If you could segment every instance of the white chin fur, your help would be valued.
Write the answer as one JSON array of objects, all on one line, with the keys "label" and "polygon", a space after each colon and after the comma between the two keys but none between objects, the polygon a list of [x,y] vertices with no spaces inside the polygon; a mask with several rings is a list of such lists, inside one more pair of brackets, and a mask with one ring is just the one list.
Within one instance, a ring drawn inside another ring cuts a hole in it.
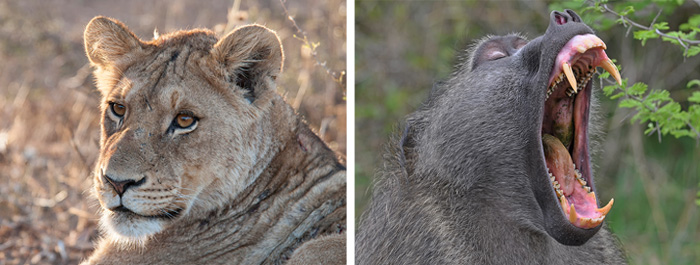
[{"label": "white chin fur", "polygon": [[113,241],[123,249],[128,249],[136,247],[143,247],[150,237],[163,230],[163,221],[157,219],[135,218],[130,218],[120,215],[116,215],[110,212],[102,215],[100,223],[103,231],[107,234],[107,238]]}]

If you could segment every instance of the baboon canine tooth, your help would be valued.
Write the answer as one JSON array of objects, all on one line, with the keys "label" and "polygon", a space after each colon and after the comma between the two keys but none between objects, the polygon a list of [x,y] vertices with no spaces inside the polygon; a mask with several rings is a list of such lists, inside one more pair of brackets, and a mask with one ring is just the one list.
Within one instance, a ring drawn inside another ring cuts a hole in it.
[{"label": "baboon canine tooth", "polygon": [[574,91],[575,92],[577,91],[576,82],[576,80],[571,66],[566,62],[564,62],[562,66],[563,71],[565,74],[571,87]]},{"label": "baboon canine tooth", "polygon": [[614,202],[614,198],[612,199],[611,199],[607,205],[602,208],[596,209],[597,212],[602,213],[602,215],[606,215],[610,210]]},{"label": "baboon canine tooth", "polygon": [[617,68],[613,62],[609,59],[605,60],[605,62],[604,60],[600,66],[605,70],[610,73],[613,78],[617,81],[618,85],[621,85],[621,77],[619,72]]},{"label": "baboon canine tooth", "polygon": [[569,221],[572,223],[576,222],[577,216],[574,205],[572,203],[570,206],[569,217]]}]

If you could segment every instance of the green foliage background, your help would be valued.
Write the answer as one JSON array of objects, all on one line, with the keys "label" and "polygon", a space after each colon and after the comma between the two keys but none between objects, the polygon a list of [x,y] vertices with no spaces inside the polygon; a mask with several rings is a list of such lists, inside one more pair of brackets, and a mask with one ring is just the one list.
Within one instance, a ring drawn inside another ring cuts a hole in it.
[{"label": "green foliage background", "polygon": [[[505,1],[356,1],[356,218],[360,216],[370,198],[372,179],[382,163],[383,147],[406,114],[416,109],[425,98],[433,83],[447,77],[463,52],[473,41],[486,35],[520,32],[531,38],[541,35],[546,30],[550,10],[569,8],[576,10],[608,46],[607,54],[619,63],[622,75],[630,86],[639,82],[666,95],[678,105],[671,113],[688,110],[692,93],[698,91],[698,86],[687,86],[691,80],[700,79],[700,56],[684,56],[684,49],[678,45],[652,36],[641,43],[645,33],[634,33],[616,22],[616,16],[590,9],[591,2]],[[606,221],[621,240],[632,264],[700,264],[700,219],[695,201],[698,195],[700,148],[693,137],[672,137],[673,133],[658,136],[648,129],[648,120],[630,121],[639,111],[633,108],[621,108],[617,105],[627,97],[612,99],[605,96],[601,88],[612,84],[608,79],[600,81],[596,88],[600,104],[597,110],[601,134],[596,138],[599,145],[594,157],[596,168],[596,185],[603,202],[615,197],[615,204]],[[607,3],[619,13],[631,4],[635,11],[628,13],[629,18],[643,25],[650,25],[658,13],[657,22],[666,22],[664,32],[679,30],[700,12],[700,5],[692,1],[639,1],[631,3]],[[642,85],[632,88],[611,87],[606,89],[607,94],[638,91]],[[693,26],[685,26],[685,30],[692,30]]]}]

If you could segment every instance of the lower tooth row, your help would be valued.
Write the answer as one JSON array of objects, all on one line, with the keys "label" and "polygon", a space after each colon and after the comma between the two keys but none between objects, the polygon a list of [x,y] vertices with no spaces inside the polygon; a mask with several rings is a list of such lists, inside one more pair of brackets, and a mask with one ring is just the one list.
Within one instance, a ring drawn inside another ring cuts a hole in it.
[{"label": "lower tooth row", "polygon": [[577,180],[582,186],[586,186],[587,184],[587,183],[582,177],[580,173],[577,169],[574,169],[575,173],[575,176]]},{"label": "lower tooth row", "polygon": [[[575,176],[577,180],[583,187],[586,192],[589,193],[591,192],[591,189],[588,185],[587,187],[587,182],[583,178],[580,172],[576,168],[574,169],[575,173]],[[575,167],[575,163],[574,166]]]},{"label": "lower tooth row", "polygon": [[[574,166],[575,178],[587,193],[591,193],[591,189],[588,185],[587,187],[587,182],[582,176],[574,164]],[[548,176],[552,185],[555,189],[557,196],[559,196],[563,195],[563,193],[561,189],[561,184],[558,182],[553,174],[549,172],[549,169],[547,169],[548,172]]]},{"label": "lower tooth row", "polygon": [[561,187],[559,183],[555,180],[554,182],[553,180],[553,186],[555,189],[555,193],[556,191],[557,196],[562,196],[563,194],[563,190],[562,192]]}]

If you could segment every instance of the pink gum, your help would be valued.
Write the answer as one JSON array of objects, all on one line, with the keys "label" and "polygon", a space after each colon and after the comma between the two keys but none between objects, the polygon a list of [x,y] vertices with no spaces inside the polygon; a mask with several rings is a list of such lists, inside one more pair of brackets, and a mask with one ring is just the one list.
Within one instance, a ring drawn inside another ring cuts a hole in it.
[{"label": "pink gum", "polygon": [[[583,45],[586,40],[591,40],[594,42],[602,41],[596,36],[592,34],[586,34],[584,35],[578,35],[569,40],[565,46],[561,50],[557,56],[555,62],[553,71],[551,73],[548,83],[548,85],[552,83],[555,78],[562,72],[562,64],[567,61],[570,65],[577,60],[583,53],[579,53],[576,47]],[[592,66],[597,67],[602,61],[609,60],[607,55],[602,48],[591,48],[585,52],[588,52],[592,50],[597,53],[594,60],[591,64]]]}]

